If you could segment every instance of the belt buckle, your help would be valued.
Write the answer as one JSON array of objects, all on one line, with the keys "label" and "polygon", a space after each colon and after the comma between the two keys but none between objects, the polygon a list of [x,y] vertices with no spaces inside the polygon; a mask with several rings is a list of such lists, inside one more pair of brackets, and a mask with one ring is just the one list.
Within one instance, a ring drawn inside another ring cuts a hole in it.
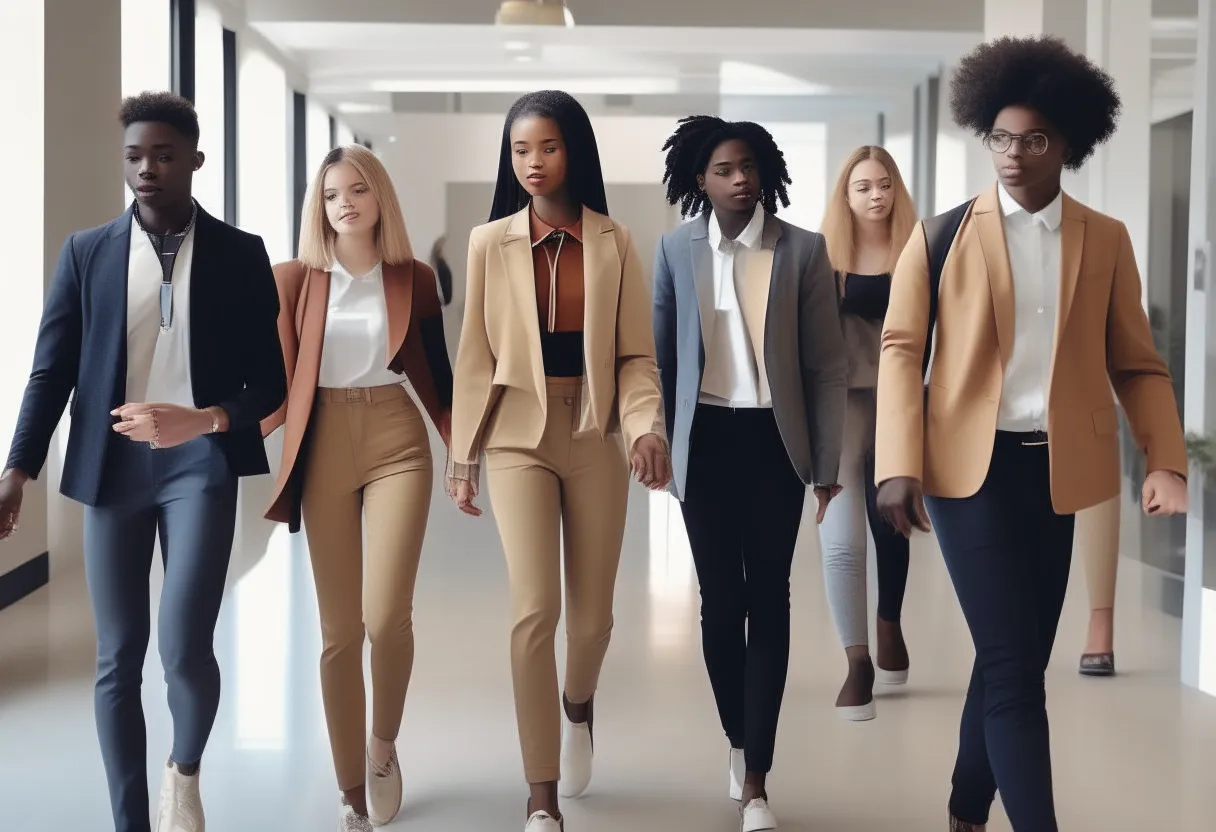
[{"label": "belt buckle", "polygon": [[364,392],[362,388],[346,388],[346,400],[348,403],[359,402],[364,399]]},{"label": "belt buckle", "polygon": [[1048,444],[1048,436],[1046,432],[1041,430],[1036,430],[1028,433],[1034,438],[1021,442],[1021,445],[1025,447],[1034,447],[1043,446]]}]

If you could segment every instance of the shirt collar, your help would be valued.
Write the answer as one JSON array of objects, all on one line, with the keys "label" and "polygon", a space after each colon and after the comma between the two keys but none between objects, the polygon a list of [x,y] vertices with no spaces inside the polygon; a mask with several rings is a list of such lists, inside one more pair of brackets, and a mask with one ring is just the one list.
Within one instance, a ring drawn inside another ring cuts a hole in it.
[{"label": "shirt collar", "polygon": [[[747,225],[734,241],[736,243],[750,249],[758,248],[762,237],[766,213],[762,204],[757,202],[751,219]],[[724,251],[725,240],[718,222],[716,214],[711,211],[708,230],[708,237],[711,247],[717,250]]]},{"label": "shirt collar", "polygon": [[530,206],[529,208],[530,232],[531,243],[533,247],[545,240],[548,236],[556,231],[564,231],[580,243],[582,242],[581,216],[573,224],[561,229],[551,226],[542,220]]},{"label": "shirt collar", "polygon": [[1031,214],[1021,207],[1002,185],[998,184],[998,194],[1002,215],[1006,217],[1014,216],[1020,213],[1032,221],[1038,220],[1050,231],[1058,230],[1062,221],[1063,193],[1062,189],[1048,205],[1036,214]]}]

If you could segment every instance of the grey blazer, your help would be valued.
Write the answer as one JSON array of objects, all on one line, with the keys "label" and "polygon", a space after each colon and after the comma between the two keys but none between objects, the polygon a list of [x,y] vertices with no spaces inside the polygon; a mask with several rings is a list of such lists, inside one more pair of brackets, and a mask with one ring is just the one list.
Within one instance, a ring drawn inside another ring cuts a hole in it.
[{"label": "grey blazer", "polygon": [[[847,396],[848,363],[838,308],[836,282],[823,237],[766,214],[761,246],[774,250],[764,338],[764,356],[776,422],[794,468],[804,483],[829,486],[837,483]],[[659,241],[654,272],[654,319],[655,338],[673,466],[672,494],[683,500],[689,457],[691,429],[700,393],[705,359],[701,317],[713,314],[713,262],[708,236],[708,213],[667,234]]]}]

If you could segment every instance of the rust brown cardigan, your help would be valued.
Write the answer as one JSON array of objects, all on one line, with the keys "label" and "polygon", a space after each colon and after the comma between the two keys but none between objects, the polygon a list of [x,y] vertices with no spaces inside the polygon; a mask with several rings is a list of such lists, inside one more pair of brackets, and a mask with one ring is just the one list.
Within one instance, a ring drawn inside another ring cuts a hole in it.
[{"label": "rust brown cardigan", "polygon": [[[274,266],[280,306],[278,328],[288,380],[288,397],[281,408],[261,423],[263,437],[285,424],[282,459],[274,494],[264,517],[272,521],[288,523],[292,532],[299,531],[303,465],[321,360],[330,282],[330,273],[311,269],[296,260]],[[433,423],[452,408],[452,373],[443,335],[442,313],[433,270],[420,260],[382,267],[388,319],[387,367],[407,378]]]}]

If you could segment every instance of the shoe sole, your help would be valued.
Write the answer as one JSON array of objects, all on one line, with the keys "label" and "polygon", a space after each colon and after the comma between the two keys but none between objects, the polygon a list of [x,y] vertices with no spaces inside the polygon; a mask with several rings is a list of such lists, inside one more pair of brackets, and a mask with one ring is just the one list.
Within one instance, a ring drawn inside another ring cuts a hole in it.
[{"label": "shoe sole", "polygon": [[885,686],[901,686],[907,684],[909,676],[909,670],[886,670],[876,667],[875,672],[875,684]]},{"label": "shoe sole", "polygon": [[856,706],[837,706],[835,710],[838,716],[845,721],[854,722],[862,722],[872,720],[876,718],[876,704],[872,701],[864,705]]}]

